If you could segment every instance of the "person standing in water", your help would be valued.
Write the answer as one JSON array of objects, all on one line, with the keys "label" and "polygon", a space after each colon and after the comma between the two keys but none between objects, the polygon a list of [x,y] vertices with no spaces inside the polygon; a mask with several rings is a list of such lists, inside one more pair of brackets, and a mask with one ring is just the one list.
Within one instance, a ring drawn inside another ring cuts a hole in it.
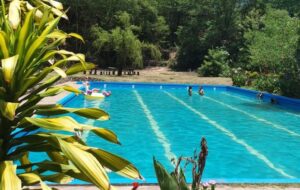
[{"label": "person standing in water", "polygon": [[95,89],[91,90],[90,89],[90,84],[88,80],[88,77],[86,77],[86,81],[83,83],[85,87],[85,92],[83,92],[87,95],[91,95],[94,90]]},{"label": "person standing in water", "polygon": [[202,86],[199,86],[199,90],[198,91],[199,95],[203,96],[204,95],[204,91]]},{"label": "person standing in water", "polygon": [[188,95],[191,96],[192,96],[192,86],[189,86],[188,89]]}]

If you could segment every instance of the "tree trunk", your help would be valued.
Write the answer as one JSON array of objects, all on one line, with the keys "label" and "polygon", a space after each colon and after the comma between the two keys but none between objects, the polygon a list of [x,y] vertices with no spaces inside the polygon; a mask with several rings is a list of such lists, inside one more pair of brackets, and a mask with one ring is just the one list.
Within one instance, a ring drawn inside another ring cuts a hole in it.
[{"label": "tree trunk", "polygon": [[122,74],[122,69],[123,71],[122,67],[119,67],[118,70],[118,76],[121,76]]}]

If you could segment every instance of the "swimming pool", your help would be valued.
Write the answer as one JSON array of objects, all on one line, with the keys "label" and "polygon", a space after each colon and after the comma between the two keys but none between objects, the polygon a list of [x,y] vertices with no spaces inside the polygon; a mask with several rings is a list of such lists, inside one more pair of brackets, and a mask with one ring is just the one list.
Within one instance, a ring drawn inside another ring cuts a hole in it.
[{"label": "swimming pool", "polygon": [[[112,96],[106,98],[102,101],[86,101],[83,96],[74,97],[64,101],[66,107],[99,107],[107,111],[112,118],[108,121],[94,121],[74,116],[77,121],[88,124],[107,128],[113,130],[118,136],[123,146],[108,143],[92,134],[84,134],[84,138],[90,146],[100,147],[118,154],[132,162],[140,171],[145,178],[146,183],[156,182],[152,160],[153,156],[171,171],[172,167],[170,159],[177,156],[192,156],[195,148],[199,149],[199,144],[201,137],[206,136],[209,152],[203,178],[208,179],[215,179],[220,182],[300,182],[300,148],[300,115],[299,106],[285,106],[271,105],[268,99],[271,95],[265,94],[266,101],[256,100],[254,92],[231,87],[221,86],[204,86],[205,96],[198,96],[196,86],[191,97],[187,95],[186,85],[145,84],[111,83],[96,82],[91,84],[91,88],[105,88],[112,91]],[[113,174],[109,176],[112,183],[126,183],[132,181]],[[189,169],[187,175],[189,182],[191,177]],[[81,183],[77,181],[73,183]]]}]

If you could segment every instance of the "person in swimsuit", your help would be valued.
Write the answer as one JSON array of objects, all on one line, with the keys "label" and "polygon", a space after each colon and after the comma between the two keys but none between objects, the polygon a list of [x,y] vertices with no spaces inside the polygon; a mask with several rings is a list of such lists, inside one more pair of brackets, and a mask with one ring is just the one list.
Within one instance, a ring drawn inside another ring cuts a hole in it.
[{"label": "person in swimsuit", "polygon": [[188,89],[188,95],[191,96],[192,96],[192,86],[189,86]]},{"label": "person in swimsuit", "polygon": [[203,96],[204,95],[204,91],[202,86],[199,86],[199,90],[198,91],[199,95]]}]

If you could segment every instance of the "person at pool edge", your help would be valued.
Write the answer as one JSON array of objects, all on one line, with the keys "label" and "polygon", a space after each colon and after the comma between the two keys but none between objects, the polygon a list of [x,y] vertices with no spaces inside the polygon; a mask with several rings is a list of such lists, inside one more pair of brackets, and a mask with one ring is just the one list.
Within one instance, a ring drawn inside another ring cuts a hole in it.
[{"label": "person at pool edge", "polygon": [[271,105],[272,104],[277,104],[278,103],[276,99],[272,98],[270,100]]},{"label": "person at pool edge", "polygon": [[257,99],[262,100],[264,95],[262,92],[260,92],[256,95]]},{"label": "person at pool edge", "polygon": [[192,86],[189,86],[188,88],[188,92],[189,96],[192,96]]},{"label": "person at pool edge", "polygon": [[204,91],[202,86],[199,86],[199,90],[198,91],[199,95],[203,96],[204,95]]}]

